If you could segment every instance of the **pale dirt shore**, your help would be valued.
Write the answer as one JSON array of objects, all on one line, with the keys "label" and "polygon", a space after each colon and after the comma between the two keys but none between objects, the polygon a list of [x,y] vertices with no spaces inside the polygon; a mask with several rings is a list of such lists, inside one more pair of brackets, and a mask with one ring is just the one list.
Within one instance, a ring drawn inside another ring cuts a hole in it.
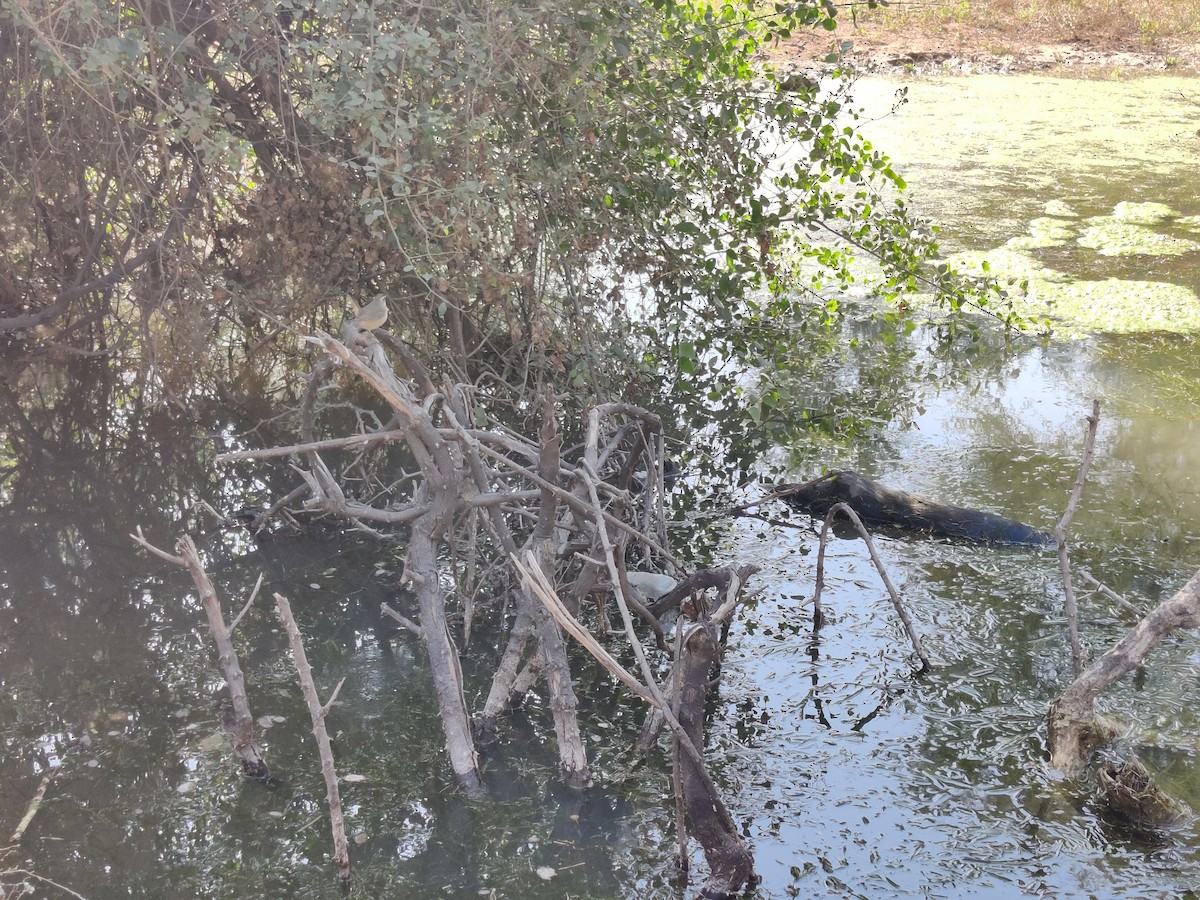
[{"label": "pale dirt shore", "polygon": [[850,41],[853,45],[843,59],[856,70],[894,74],[950,74],[1043,72],[1084,77],[1118,77],[1153,74],[1195,75],[1200,72],[1200,39],[1175,37],[1150,40],[1109,35],[1095,35],[1062,41],[1052,28],[983,28],[964,23],[937,21],[888,25],[870,22],[856,24],[844,16],[836,31],[800,31],[771,51],[771,59],[783,69],[811,71],[829,66],[824,60],[834,44]]}]

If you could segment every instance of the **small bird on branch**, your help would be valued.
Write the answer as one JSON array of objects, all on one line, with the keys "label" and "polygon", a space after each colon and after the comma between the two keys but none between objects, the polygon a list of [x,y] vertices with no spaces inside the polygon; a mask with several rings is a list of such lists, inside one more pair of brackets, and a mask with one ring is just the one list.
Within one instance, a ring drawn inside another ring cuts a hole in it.
[{"label": "small bird on branch", "polygon": [[361,308],[351,320],[350,324],[362,330],[369,331],[382,327],[386,323],[388,316],[388,309],[385,296],[381,294],[365,306]]}]

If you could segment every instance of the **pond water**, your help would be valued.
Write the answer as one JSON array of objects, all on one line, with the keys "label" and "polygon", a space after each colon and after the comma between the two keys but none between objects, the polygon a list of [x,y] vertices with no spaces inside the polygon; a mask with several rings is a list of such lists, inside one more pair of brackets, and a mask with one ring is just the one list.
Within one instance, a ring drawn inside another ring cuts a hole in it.
[{"label": "pond water", "polygon": [[[1054,555],[881,534],[877,545],[938,667],[914,679],[911,653],[860,541],[835,540],[829,549],[825,605],[831,620],[814,640],[810,616],[816,542],[810,521],[707,520],[684,506],[675,540],[700,558],[761,565],[754,605],[733,630],[706,748],[731,809],[756,855],[761,897],[1187,897],[1200,881],[1200,834],[1191,822],[1166,831],[1134,830],[1099,809],[1086,782],[1060,782],[1043,768],[1043,718],[1048,702],[1067,684],[1070,666]],[[162,546],[197,499],[228,509],[290,490],[287,473],[266,467],[213,472],[206,440],[180,444],[185,428],[165,414],[94,402],[113,391],[80,362],[73,393],[52,380],[40,386],[53,416],[1,395],[7,440],[23,444],[23,468],[0,483],[0,822],[10,833],[48,770],[57,771],[16,855],[0,859],[0,868],[25,867],[86,897],[335,897],[317,763],[280,634],[261,601],[243,622],[239,640],[267,755],[282,784],[244,783],[213,741],[221,682],[189,583],[133,549],[127,535],[139,524]],[[503,746],[485,759],[489,799],[469,802],[451,789],[423,658],[406,635],[379,631],[378,601],[412,602],[390,590],[403,550],[334,531],[252,544],[233,533],[210,534],[203,545],[228,609],[241,605],[260,571],[293,601],[323,691],[347,678],[330,720],[340,772],[364,776],[345,791],[357,881],[349,894],[364,897],[678,897],[671,879],[671,799],[662,756],[632,773],[622,751],[635,737],[644,710],[580,661],[579,687],[599,785],[578,795],[556,785],[552,727],[536,699],[507,723]],[[848,446],[797,426],[769,461],[798,479],[828,467],[852,467],[897,488],[1051,527],[1074,479],[1092,397],[1104,402],[1094,468],[1073,528],[1076,564],[1144,608],[1172,594],[1200,565],[1200,360],[1195,335],[1072,327],[1069,339],[980,342],[947,358],[928,328],[904,338],[851,315],[846,336],[874,336],[903,352],[838,352],[786,389],[808,407],[836,395],[867,437]],[[858,85],[872,140],[892,153],[920,212],[944,221],[949,251],[996,251],[1062,203],[1077,222],[1113,214],[1120,202],[1168,204],[1176,214],[1152,227],[1182,240],[1200,209],[1192,81],[1151,78],[1128,83],[980,77],[907,83],[909,103],[888,114],[898,82],[869,78]],[[1151,665],[1112,688],[1102,705],[1126,727],[1119,749],[1134,748],[1177,797],[1200,809],[1200,781],[1193,776],[1200,722],[1191,698],[1200,680],[1200,636],[1185,634],[1154,653]],[[1081,245],[1082,224],[1062,243],[1022,252],[1074,280],[1168,283],[1193,293],[1200,284],[1200,253],[1110,256]],[[1098,595],[1082,599],[1085,639],[1099,654],[1133,622],[1123,610]],[[486,685],[467,659],[466,675],[476,709]],[[250,428],[252,418],[224,423],[229,434]]]}]

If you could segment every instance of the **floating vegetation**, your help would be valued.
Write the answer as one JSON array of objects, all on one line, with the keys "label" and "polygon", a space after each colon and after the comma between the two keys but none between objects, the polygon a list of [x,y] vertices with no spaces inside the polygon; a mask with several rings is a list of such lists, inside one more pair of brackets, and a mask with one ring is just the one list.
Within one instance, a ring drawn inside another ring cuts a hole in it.
[{"label": "floating vegetation", "polygon": [[1076,229],[1074,225],[1059,218],[1041,217],[1030,221],[1028,233],[1010,239],[1004,246],[1016,250],[1029,250],[1064,246],[1076,237]]},{"label": "floating vegetation", "polygon": [[1049,315],[1059,331],[1122,333],[1161,332],[1200,332],[1200,299],[1191,289],[1170,283],[1110,278],[1100,281],[1075,281],[1067,283],[1031,282],[1020,312],[1033,316]]},{"label": "floating vegetation", "polygon": [[1027,280],[1034,280],[1050,282],[1067,280],[1069,276],[1045,266],[1024,249],[1007,245],[991,251],[966,251],[952,255],[947,262],[965,274],[988,275],[1003,283],[1011,284]]},{"label": "floating vegetation", "polygon": [[1073,240],[1103,256],[1178,256],[1200,250],[1200,242],[1160,232],[1153,227],[1165,223],[1200,233],[1200,216],[1182,217],[1167,204],[1152,202],[1119,202],[1110,215],[1087,218],[1078,234],[1077,215],[1063,200],[1049,200],[1045,206],[1047,215],[1031,220],[1027,233],[1013,237],[1002,246],[990,251],[965,251],[947,260],[964,274],[988,275],[1013,291],[1014,310],[1033,321],[1049,318],[1059,335],[1095,333],[1200,332],[1200,299],[1191,288],[1162,281],[1113,279],[1082,281],[1043,264],[1032,251],[1066,246]]},{"label": "floating vegetation", "polygon": [[1114,209],[1113,217],[1119,221],[1128,223],[1150,225],[1160,224],[1168,220],[1180,217],[1178,212],[1165,204],[1156,202],[1136,202],[1122,201],[1117,203]]},{"label": "floating vegetation", "polygon": [[1089,225],[1078,239],[1079,245],[1092,249],[1105,256],[1122,256],[1141,255],[1174,256],[1200,250],[1200,243],[1182,238],[1162,234],[1144,225],[1114,217],[1098,217],[1088,220]]}]

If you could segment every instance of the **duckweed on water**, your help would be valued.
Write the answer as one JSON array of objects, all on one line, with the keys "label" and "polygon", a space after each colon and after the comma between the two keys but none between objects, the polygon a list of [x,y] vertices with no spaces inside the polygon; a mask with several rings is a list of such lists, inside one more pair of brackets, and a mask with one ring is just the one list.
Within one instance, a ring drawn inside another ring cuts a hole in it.
[{"label": "duckweed on water", "polygon": [[1031,220],[1027,234],[1017,236],[1006,242],[1006,247],[1017,250],[1028,250],[1064,246],[1076,236],[1076,229],[1073,223],[1052,217],[1042,217]]},{"label": "duckweed on water", "polygon": [[1061,218],[1078,218],[1079,214],[1075,211],[1063,201],[1059,199],[1054,199],[1049,201],[1045,205],[1045,214],[1048,216],[1053,216]]},{"label": "duckweed on water", "polygon": [[1122,201],[1117,203],[1114,209],[1113,218],[1119,221],[1133,224],[1150,225],[1160,224],[1168,220],[1180,217],[1178,212],[1165,204],[1156,202],[1138,202]]},{"label": "duckweed on water", "polygon": [[969,251],[954,255],[949,262],[963,272],[981,275],[985,261],[988,265],[987,273],[1009,287],[1017,287],[1016,310],[1035,321],[1050,317],[1059,336],[1088,333],[1200,332],[1200,298],[1189,288],[1165,282],[1111,278],[1097,281],[1076,280],[1039,262],[1026,250],[1018,249],[1010,243],[993,251]]},{"label": "duckweed on water", "polygon": [[1111,333],[1168,332],[1200,332],[1200,298],[1187,288],[1169,283],[1111,278],[1100,281],[1075,281],[1067,283],[1031,282],[1028,295],[1022,305],[1028,307],[1027,314],[1035,316],[1049,315],[1063,331],[1081,330]]},{"label": "duckweed on water", "polygon": [[1088,220],[1089,225],[1078,239],[1079,245],[1092,249],[1105,256],[1155,255],[1161,256],[1178,255],[1200,250],[1200,243],[1160,233],[1144,225],[1124,220],[1115,215],[1110,217],[1096,217]]},{"label": "duckweed on water", "polygon": [[1048,267],[1034,258],[1025,248],[1014,247],[1010,244],[990,251],[965,251],[955,254],[948,259],[949,264],[965,274],[978,275],[987,274],[1005,284],[1014,284],[1023,280],[1054,281],[1068,281],[1069,276]]}]

